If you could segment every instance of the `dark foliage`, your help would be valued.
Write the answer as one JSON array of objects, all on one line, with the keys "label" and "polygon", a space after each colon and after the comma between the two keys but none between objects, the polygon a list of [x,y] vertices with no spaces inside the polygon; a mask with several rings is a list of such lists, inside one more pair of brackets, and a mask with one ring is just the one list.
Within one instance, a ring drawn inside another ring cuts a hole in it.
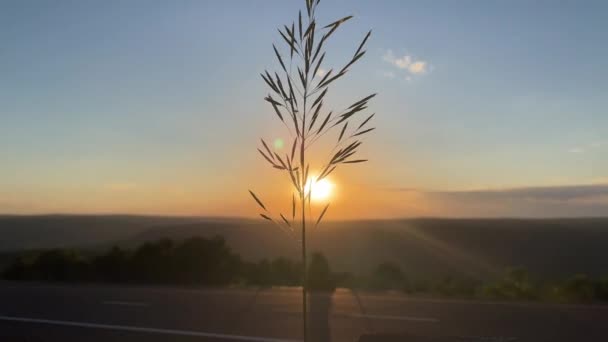
[{"label": "dark foliage", "polygon": [[[41,252],[36,255],[25,253],[14,261],[3,273],[4,279],[70,282],[100,282],[123,283],[203,285],[218,286],[237,284],[264,286],[301,286],[302,264],[285,258],[277,258],[271,261],[265,259],[257,263],[243,262],[238,254],[233,253],[222,237],[209,238],[193,237],[178,243],[168,239],[162,239],[155,242],[147,242],[132,251],[114,247],[104,254],[87,257],[75,250],[63,249],[54,249]],[[322,271],[330,274],[328,262],[321,256],[325,262],[326,268]]]},{"label": "dark foliage", "polygon": [[[178,242],[167,239],[144,243],[134,250],[127,250],[115,247],[102,254],[94,255],[71,249],[55,249],[38,252],[25,252],[14,260],[3,274],[4,279],[65,282],[92,282],[221,286],[234,285],[257,286],[300,286],[302,282],[302,264],[286,258],[264,259],[257,262],[244,261],[232,251],[223,238],[219,237],[208,238],[194,237]],[[417,295],[430,295],[447,297],[504,300],[540,300],[564,302],[583,302],[608,301],[608,277],[599,278],[580,273],[561,280],[540,280],[530,275],[526,269],[520,267],[507,269],[502,275],[488,279],[478,279],[461,275],[449,275],[441,277],[427,278],[415,272],[405,272],[398,263],[386,262],[379,264],[366,275],[358,275],[346,272],[333,273],[326,257],[320,253],[313,253],[308,266],[307,288],[312,291],[332,291],[337,287],[342,287],[374,291],[394,290]]]},{"label": "dark foliage", "polygon": [[391,262],[384,262],[377,266],[374,270],[372,274],[370,284],[371,288],[380,290],[395,289],[405,289],[406,285],[406,278],[400,267],[396,264]]},{"label": "dark foliage", "polygon": [[218,237],[209,239],[194,237],[177,244],[171,240],[165,239],[154,242],[145,243],[134,251],[128,251],[115,247],[106,253],[92,258],[87,258],[73,250],[55,249],[43,252],[28,262],[25,257],[19,258],[5,271],[4,277],[8,279],[23,280],[67,281],[126,282],[160,284],[190,284],[225,285],[233,283],[242,275],[243,265],[239,256],[233,253],[223,239]]}]

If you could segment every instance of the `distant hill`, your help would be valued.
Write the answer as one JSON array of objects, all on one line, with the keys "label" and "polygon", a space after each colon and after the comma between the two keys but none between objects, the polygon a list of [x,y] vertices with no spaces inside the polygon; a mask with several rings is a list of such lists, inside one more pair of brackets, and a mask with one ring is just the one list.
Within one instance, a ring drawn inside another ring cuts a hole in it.
[{"label": "distant hill", "polygon": [[[554,277],[567,276],[580,272],[596,275],[608,275],[608,219],[419,219],[328,222],[310,234],[310,250],[321,251],[327,255],[334,269],[362,273],[383,261],[399,262],[407,273],[432,277],[448,274],[490,275],[501,271],[508,266],[524,266],[534,274]],[[182,218],[119,216],[41,216],[35,217],[0,217],[0,251],[52,247],[81,246],[92,248],[117,244],[131,247],[142,242],[164,238],[181,239],[193,236],[224,236],[233,249],[247,259],[258,259],[266,257],[286,256],[295,259],[299,257],[299,243],[278,228],[260,220],[199,218]]]},{"label": "distant hill", "polygon": [[116,242],[127,239],[134,235],[160,225],[169,225],[196,221],[198,219],[188,218],[156,217],[120,215],[52,215],[24,216],[0,215],[0,251],[8,251],[57,247],[91,246],[102,245],[111,242]]}]

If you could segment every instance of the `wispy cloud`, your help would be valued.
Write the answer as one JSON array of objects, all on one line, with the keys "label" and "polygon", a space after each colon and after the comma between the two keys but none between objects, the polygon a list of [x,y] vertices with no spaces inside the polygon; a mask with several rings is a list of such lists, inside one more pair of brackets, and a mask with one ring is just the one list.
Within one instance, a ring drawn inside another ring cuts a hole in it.
[{"label": "wispy cloud", "polygon": [[438,194],[452,196],[473,196],[482,199],[509,199],[532,200],[563,201],[568,201],[580,199],[586,199],[602,197],[608,197],[608,184],[587,184],[583,185],[550,186],[544,187],[528,187],[504,189],[493,189],[462,191],[446,191],[434,192]]},{"label": "wispy cloud", "polygon": [[587,145],[576,146],[569,148],[567,151],[571,153],[583,153],[604,147],[604,146],[608,145],[606,141],[599,140],[586,144]]},{"label": "wispy cloud", "polygon": [[503,199],[508,198],[563,201],[576,199],[601,197],[608,196],[608,182],[600,182],[608,179],[601,178],[591,184],[566,185],[560,186],[544,186],[492,189],[457,190],[453,191],[432,190],[415,188],[402,188],[398,187],[392,188],[387,188],[388,191],[409,192],[413,192],[444,196],[468,197]]},{"label": "wispy cloud", "polygon": [[317,71],[316,76],[322,77],[328,72],[325,69],[321,68],[320,67]]},{"label": "wispy cloud", "polygon": [[409,75],[421,75],[426,73],[430,71],[429,64],[427,60],[417,59],[410,55],[396,56],[393,51],[389,49],[383,56],[383,60],[399,70],[403,71],[407,74],[406,77],[412,77]]},{"label": "wispy cloud", "polygon": [[572,216],[605,216],[608,211],[608,182],[594,182],[590,184],[555,186],[543,186],[497,189],[486,189],[455,191],[449,191],[403,188],[391,188],[386,190],[401,192],[410,195],[414,192],[420,198],[424,199],[434,208],[439,216],[520,216],[549,217]]},{"label": "wispy cloud", "polygon": [[573,153],[584,153],[585,151],[585,149],[580,147],[575,147],[568,149],[568,152]]}]

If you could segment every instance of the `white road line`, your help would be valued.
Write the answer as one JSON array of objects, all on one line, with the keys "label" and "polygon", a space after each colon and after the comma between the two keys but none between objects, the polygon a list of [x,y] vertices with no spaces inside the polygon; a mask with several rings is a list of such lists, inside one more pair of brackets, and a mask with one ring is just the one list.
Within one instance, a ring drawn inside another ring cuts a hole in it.
[{"label": "white road line", "polygon": [[381,315],[359,314],[345,314],[343,315],[358,318],[366,318],[384,320],[391,320],[410,321],[421,322],[436,323],[440,321],[435,318],[422,317],[404,316],[395,316]]},{"label": "white road line", "polygon": [[145,307],[150,306],[146,303],[142,302],[138,302],[118,301],[105,301],[101,303],[105,305],[115,305],[124,306],[141,307]]},{"label": "white road line", "polygon": [[30,323],[46,324],[64,326],[78,327],[100,329],[148,333],[201,337],[205,337],[240,341],[261,342],[300,342],[299,340],[272,338],[235,335],[222,334],[183,330],[152,328],[129,326],[104,324],[84,322],[66,321],[18,317],[4,316],[0,316],[0,321],[6,321]]}]

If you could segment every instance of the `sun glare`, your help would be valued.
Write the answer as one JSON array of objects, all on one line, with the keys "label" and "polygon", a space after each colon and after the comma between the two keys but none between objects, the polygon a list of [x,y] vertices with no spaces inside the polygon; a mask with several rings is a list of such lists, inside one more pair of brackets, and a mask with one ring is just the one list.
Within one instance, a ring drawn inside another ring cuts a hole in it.
[{"label": "sun glare", "polygon": [[311,192],[311,199],[315,201],[320,201],[327,200],[331,196],[333,188],[334,188],[334,184],[327,179],[326,178],[316,182],[312,180],[317,177],[312,177],[305,186],[305,193]]}]

